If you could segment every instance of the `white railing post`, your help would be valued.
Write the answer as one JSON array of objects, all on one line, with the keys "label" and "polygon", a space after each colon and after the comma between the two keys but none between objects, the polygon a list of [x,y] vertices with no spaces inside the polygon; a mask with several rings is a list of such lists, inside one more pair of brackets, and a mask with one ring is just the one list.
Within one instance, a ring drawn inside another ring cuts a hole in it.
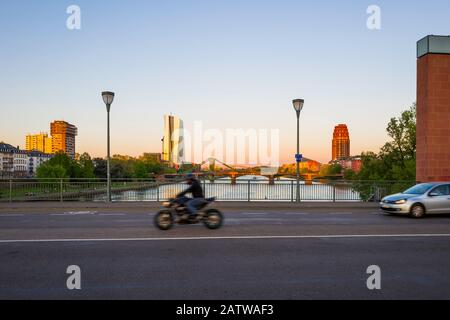
[{"label": "white railing post", "polygon": [[63,180],[61,177],[60,182],[60,202],[63,202]]},{"label": "white railing post", "polygon": [[156,185],[157,197],[157,202],[160,202],[159,183],[160,182],[156,181]]}]

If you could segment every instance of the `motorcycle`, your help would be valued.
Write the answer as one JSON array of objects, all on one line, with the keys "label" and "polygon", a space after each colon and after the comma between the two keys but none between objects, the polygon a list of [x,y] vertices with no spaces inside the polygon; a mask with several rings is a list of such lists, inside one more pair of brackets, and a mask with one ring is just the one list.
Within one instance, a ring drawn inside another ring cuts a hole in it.
[{"label": "motorcycle", "polygon": [[204,203],[200,207],[195,218],[190,218],[186,205],[190,198],[184,197],[175,198],[163,203],[165,209],[161,210],[154,216],[154,225],[161,230],[168,230],[172,228],[174,224],[186,225],[187,224],[195,224],[203,222],[206,227],[213,230],[221,227],[223,223],[223,215],[218,209],[206,209],[206,207],[215,201],[215,198],[206,198]]}]

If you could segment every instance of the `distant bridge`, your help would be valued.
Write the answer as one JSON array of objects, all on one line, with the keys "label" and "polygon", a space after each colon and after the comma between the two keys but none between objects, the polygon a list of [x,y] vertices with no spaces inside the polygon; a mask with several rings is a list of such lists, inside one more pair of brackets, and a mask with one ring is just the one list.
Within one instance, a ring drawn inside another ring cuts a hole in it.
[{"label": "distant bridge", "polygon": [[[214,158],[208,158],[200,164],[200,168],[205,164],[209,163],[209,172],[203,172],[201,175],[208,176],[212,179],[219,177],[231,177],[231,184],[236,184],[237,178],[248,175],[257,175],[267,177],[269,180],[269,184],[274,184],[276,179],[278,179],[281,177],[287,177],[295,179],[296,177],[295,175],[282,173],[268,174],[261,174],[261,168],[242,168],[238,169],[219,160]],[[317,178],[319,177],[318,173],[305,173],[300,175],[302,180],[312,183],[313,179]],[[215,166],[216,162],[222,165],[228,169],[226,170],[216,170]]]}]

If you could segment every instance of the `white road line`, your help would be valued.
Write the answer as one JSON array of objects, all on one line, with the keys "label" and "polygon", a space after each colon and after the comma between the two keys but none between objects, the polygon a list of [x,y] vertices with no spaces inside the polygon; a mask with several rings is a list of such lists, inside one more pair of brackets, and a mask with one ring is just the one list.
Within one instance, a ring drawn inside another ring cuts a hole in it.
[{"label": "white road line", "polygon": [[336,213],[327,213],[330,215],[352,215],[353,213],[338,212],[334,212]]},{"label": "white road line", "polygon": [[72,212],[65,212],[65,214],[72,215],[92,215],[97,213],[97,211],[74,211]]},{"label": "white road line", "polygon": [[355,234],[353,235],[308,235],[300,236],[296,235],[290,236],[238,236],[198,237],[184,237],[172,238],[168,237],[152,238],[102,238],[94,239],[96,238],[88,239],[27,239],[5,240],[0,240],[0,243],[37,243],[80,242],[114,242],[137,241],[166,241],[209,240],[259,240],[272,239],[276,240],[289,239],[323,239],[368,238],[421,238],[444,237],[450,237],[450,234]]},{"label": "white road line", "polygon": [[240,213],[243,215],[267,215],[270,213]]},{"label": "white road line", "polygon": [[294,212],[292,213],[283,213],[281,214],[288,215],[308,215],[311,213],[306,213],[300,212],[296,213]]},{"label": "white road line", "polygon": [[94,211],[80,211],[76,212],[70,212],[58,213],[48,214],[51,216],[77,216],[84,215],[82,216],[90,215],[94,215],[98,212]]},{"label": "white road line", "polygon": [[101,213],[97,215],[101,216],[124,216],[127,214],[121,213]]}]

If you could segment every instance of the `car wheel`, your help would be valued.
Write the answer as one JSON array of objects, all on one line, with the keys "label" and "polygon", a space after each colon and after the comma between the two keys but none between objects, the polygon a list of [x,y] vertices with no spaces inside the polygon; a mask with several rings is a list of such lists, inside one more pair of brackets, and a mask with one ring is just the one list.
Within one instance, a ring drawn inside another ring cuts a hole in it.
[{"label": "car wheel", "polygon": [[420,204],[416,204],[412,206],[410,213],[413,218],[422,218],[425,214],[425,208]]}]

